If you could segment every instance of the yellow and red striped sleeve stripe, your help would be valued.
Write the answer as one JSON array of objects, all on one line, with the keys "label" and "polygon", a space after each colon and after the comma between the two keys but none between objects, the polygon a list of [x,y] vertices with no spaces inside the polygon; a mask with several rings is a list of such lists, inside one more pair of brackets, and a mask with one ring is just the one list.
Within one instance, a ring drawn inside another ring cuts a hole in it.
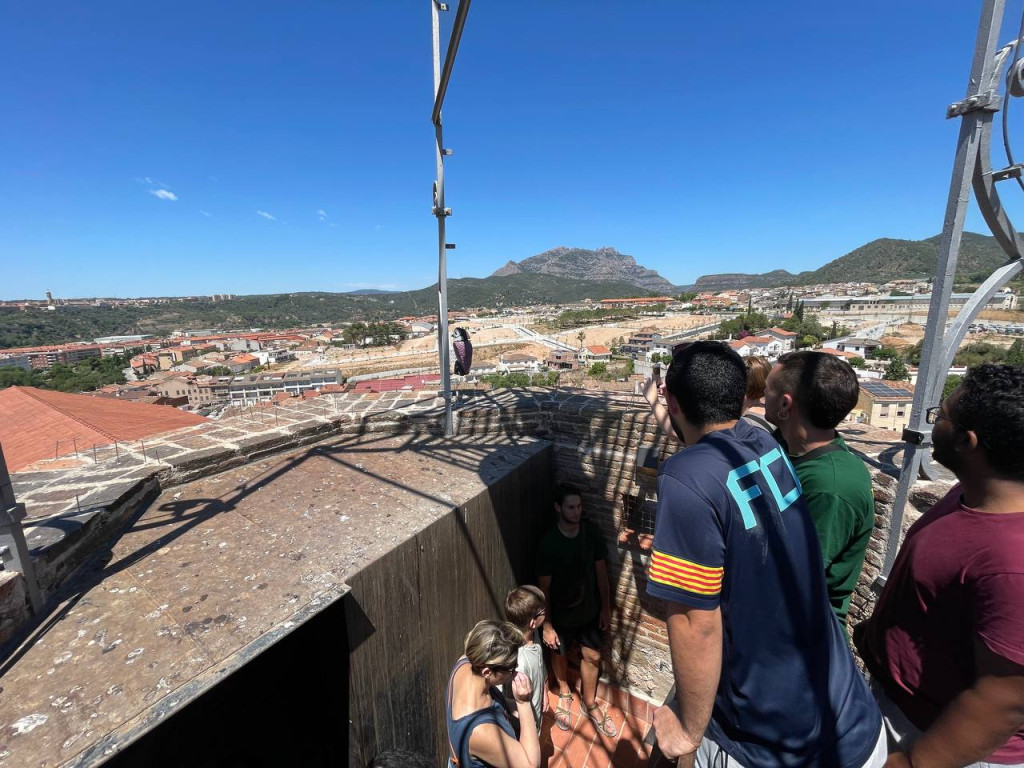
[{"label": "yellow and red striped sleeve stripe", "polygon": [[654,550],[649,571],[649,578],[655,582],[704,596],[714,596],[720,594],[724,568],[704,566],[695,562]]}]

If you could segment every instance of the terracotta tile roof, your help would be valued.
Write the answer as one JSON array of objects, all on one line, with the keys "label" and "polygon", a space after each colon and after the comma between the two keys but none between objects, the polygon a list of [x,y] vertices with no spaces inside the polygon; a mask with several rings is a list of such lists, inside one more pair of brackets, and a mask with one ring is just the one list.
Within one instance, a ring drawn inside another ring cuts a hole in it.
[{"label": "terracotta tile roof", "polygon": [[611,350],[604,346],[599,345],[595,346],[588,346],[587,349],[591,354],[598,355],[610,354]]},{"label": "terracotta tile roof", "polygon": [[850,351],[842,351],[835,349],[824,347],[819,350],[820,352],[848,359],[851,359],[862,356],[858,354]]},{"label": "terracotta tile roof", "polygon": [[399,378],[368,380],[357,382],[351,391],[358,393],[397,391],[405,389],[414,390],[431,388],[440,384],[441,379],[440,374],[432,374],[418,375],[412,374]]},{"label": "terracotta tile roof", "polygon": [[91,449],[92,445],[107,445],[117,441],[136,440],[206,422],[205,418],[170,407],[131,402],[113,398],[103,398],[24,387],[12,386],[0,391],[0,438],[8,468],[14,472],[39,460],[72,453],[76,442],[79,451]]}]

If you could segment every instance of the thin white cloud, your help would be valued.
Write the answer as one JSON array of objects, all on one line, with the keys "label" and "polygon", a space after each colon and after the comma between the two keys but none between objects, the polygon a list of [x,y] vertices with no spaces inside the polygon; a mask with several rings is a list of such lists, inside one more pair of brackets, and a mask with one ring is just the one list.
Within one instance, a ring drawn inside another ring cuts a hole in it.
[{"label": "thin white cloud", "polygon": [[260,216],[268,220],[272,221],[276,221],[275,217],[269,213],[258,209],[257,214]]},{"label": "thin white cloud", "polygon": [[136,177],[135,181],[141,184],[145,184],[151,187],[162,188],[166,188],[168,185],[162,182],[155,180],[150,177],[146,176],[147,177]]},{"label": "thin white cloud", "polygon": [[211,217],[213,215],[212,214],[204,210],[200,209],[199,211],[203,216],[207,217]]},{"label": "thin white cloud", "polygon": [[326,211],[322,209],[318,209],[317,211],[317,215],[319,216],[320,221],[326,221],[328,217]]},{"label": "thin white cloud", "polygon": [[173,193],[166,189],[152,189],[148,191],[156,197],[163,200],[177,201],[178,197]]}]

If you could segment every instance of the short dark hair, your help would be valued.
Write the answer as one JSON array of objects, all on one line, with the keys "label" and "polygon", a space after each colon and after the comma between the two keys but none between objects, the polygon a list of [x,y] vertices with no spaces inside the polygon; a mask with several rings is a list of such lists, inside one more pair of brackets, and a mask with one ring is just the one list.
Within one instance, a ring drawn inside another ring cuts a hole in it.
[{"label": "short dark hair", "polygon": [[781,368],[776,379],[782,390],[792,395],[802,415],[816,427],[822,429],[834,429],[858,403],[859,385],[855,371],[845,360],[823,352],[804,350],[783,355],[777,360]]},{"label": "short dark hair", "polygon": [[436,763],[424,755],[404,750],[387,750],[380,753],[372,759],[366,768],[436,768]]},{"label": "short dark hair", "polygon": [[570,483],[558,483],[555,487],[555,503],[561,506],[566,498],[573,495],[578,496],[582,501],[582,492],[578,487]]},{"label": "short dark hair", "polygon": [[961,395],[952,405],[950,412],[954,424],[965,430],[973,431],[984,449],[989,466],[1001,476],[1018,481],[1024,481],[1024,369],[1015,366],[987,363],[968,370],[960,386]]},{"label": "short dark hair", "polygon": [[742,358],[732,349],[724,343],[715,341],[697,341],[676,352],[665,378],[666,389],[676,398],[686,419],[697,427],[737,420],[740,418],[747,385],[747,373]]}]

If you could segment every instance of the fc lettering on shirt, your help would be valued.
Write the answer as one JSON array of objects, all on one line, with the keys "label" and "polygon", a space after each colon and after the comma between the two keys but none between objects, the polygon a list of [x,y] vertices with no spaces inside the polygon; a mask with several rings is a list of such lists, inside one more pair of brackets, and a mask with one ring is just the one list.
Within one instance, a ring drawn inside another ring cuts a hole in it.
[{"label": "fc lettering on shirt", "polygon": [[[760,474],[772,495],[780,513],[798,499],[802,490],[793,466],[783,451],[777,447],[759,458],[731,471],[728,476],[726,486],[740,510],[745,529],[750,530],[758,525],[750,502],[763,494],[756,480],[745,487],[741,485],[740,480],[756,473]],[[784,464],[795,486],[784,495],[781,490],[775,477],[771,471],[771,466],[780,461]]]}]

